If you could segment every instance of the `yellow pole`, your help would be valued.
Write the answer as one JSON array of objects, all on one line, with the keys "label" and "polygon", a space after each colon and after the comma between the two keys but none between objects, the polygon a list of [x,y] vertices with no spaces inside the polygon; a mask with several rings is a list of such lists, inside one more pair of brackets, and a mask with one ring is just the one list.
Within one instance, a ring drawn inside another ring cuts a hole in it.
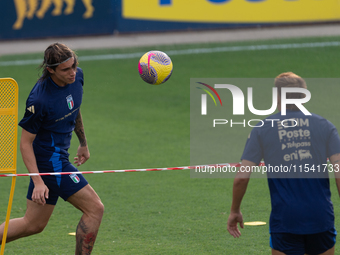
[{"label": "yellow pole", "polygon": [[[18,84],[14,79],[10,78],[2,78],[0,81],[0,149],[0,173],[9,173],[16,174],[17,148],[17,134],[18,112]],[[13,200],[16,180],[16,176],[12,176],[12,181],[5,224],[4,229],[1,246],[0,255],[4,254],[5,245],[7,237],[11,211]]]},{"label": "yellow pole", "polygon": [[0,255],[3,255],[4,253],[5,246],[7,237],[8,226],[9,224],[10,216],[12,205],[14,194],[16,180],[16,176],[13,176],[12,179],[11,189],[10,194],[7,211],[6,220],[3,235],[2,242],[1,246]]}]

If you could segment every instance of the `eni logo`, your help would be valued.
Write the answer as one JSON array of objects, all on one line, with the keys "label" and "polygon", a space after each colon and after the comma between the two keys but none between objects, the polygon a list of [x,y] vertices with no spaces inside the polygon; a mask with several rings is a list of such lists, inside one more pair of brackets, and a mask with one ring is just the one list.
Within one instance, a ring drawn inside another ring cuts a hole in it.
[{"label": "eni logo", "polygon": [[[64,11],[64,15],[69,15],[73,13],[76,0],[14,0],[17,15],[17,19],[13,26],[13,30],[17,30],[22,29],[25,18],[31,19],[35,16],[39,18],[39,19],[43,19],[46,13],[50,8],[53,3],[54,7],[52,13],[53,16],[58,16],[62,15],[62,10],[64,2],[66,3],[66,7]],[[83,3],[86,9],[85,13],[83,15],[83,19],[88,19],[93,17],[94,8],[92,4],[92,0],[82,0]]]}]

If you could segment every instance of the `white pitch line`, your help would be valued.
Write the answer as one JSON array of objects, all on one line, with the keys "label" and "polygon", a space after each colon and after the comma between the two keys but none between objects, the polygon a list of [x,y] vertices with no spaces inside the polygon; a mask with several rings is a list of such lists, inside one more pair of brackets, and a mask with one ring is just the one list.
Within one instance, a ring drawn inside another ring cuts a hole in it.
[{"label": "white pitch line", "polygon": [[[340,41],[331,41],[329,42],[319,42],[303,43],[281,44],[258,45],[240,46],[230,46],[224,47],[204,48],[190,49],[178,50],[170,50],[165,52],[170,56],[179,55],[201,54],[208,53],[229,52],[252,51],[283,49],[309,48],[333,47],[340,46]],[[89,61],[102,60],[125,59],[139,58],[146,52],[140,52],[138,53],[114,54],[99,55],[85,56],[79,56],[79,61]],[[36,64],[39,64],[43,61],[40,59],[31,59],[29,60],[1,61],[0,66],[20,66]]]}]

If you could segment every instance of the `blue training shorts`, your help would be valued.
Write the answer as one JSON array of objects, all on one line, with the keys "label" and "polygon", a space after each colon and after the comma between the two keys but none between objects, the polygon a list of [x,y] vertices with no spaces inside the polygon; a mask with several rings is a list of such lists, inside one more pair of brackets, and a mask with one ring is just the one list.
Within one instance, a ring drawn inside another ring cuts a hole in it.
[{"label": "blue training shorts", "polygon": [[296,234],[284,233],[271,233],[270,240],[270,248],[274,249],[284,253],[288,255],[305,255],[303,254],[315,255],[323,253],[330,249],[335,245],[337,232],[334,227],[327,231],[321,233],[301,235]]},{"label": "blue training shorts", "polygon": [[[45,184],[49,190],[49,198],[45,200],[47,204],[56,205],[59,196],[66,201],[69,197],[84,187],[88,184],[87,180],[84,178],[82,174],[73,174],[71,175],[53,175],[41,176]],[[62,171],[65,172],[79,172],[78,169],[69,162],[63,162]],[[34,184],[31,178],[27,194],[27,199],[32,200],[32,193],[34,188]]]}]

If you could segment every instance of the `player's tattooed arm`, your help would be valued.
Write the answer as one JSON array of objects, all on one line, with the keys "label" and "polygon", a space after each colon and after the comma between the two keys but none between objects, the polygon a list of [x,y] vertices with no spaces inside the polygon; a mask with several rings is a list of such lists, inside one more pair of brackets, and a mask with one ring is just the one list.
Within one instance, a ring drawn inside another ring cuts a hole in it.
[{"label": "player's tattooed arm", "polygon": [[76,134],[79,140],[80,146],[83,147],[87,146],[87,143],[84,128],[81,114],[80,109],[78,115],[76,118],[75,128],[74,131]]},{"label": "player's tattooed arm", "polygon": [[78,138],[80,144],[78,148],[76,157],[73,159],[75,160],[74,163],[75,164],[78,166],[79,166],[85,163],[90,157],[90,153],[88,149],[85,133],[83,124],[82,117],[80,112],[80,110],[76,119],[75,128],[74,130]]}]

